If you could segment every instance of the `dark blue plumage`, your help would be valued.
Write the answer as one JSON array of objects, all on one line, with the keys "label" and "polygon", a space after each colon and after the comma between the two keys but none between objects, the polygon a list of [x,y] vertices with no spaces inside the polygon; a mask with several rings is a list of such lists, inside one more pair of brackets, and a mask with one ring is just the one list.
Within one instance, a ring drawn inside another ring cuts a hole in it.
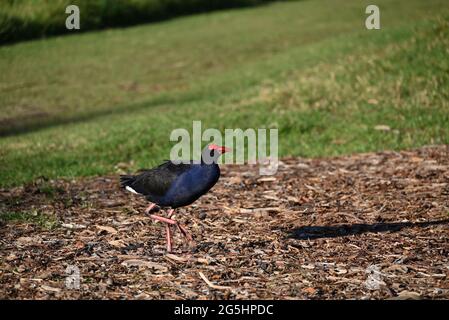
[{"label": "dark blue plumage", "polygon": [[201,164],[192,164],[189,169],[184,172],[173,181],[173,183],[165,195],[153,201],[161,206],[168,206],[174,208],[185,206],[191,204],[204,194],[208,192],[216,183],[220,176],[220,171],[218,165],[214,163],[209,165]]},{"label": "dark blue plumage", "polygon": [[216,183],[220,176],[220,169],[216,162],[223,151],[216,146],[212,145],[205,148],[202,153],[201,163],[193,163],[195,162],[175,164],[169,160],[156,168],[144,170],[141,174],[133,176],[129,175],[121,176],[121,186],[132,192],[146,196],[147,200],[163,207],[177,208],[191,204],[204,194],[208,192]]},{"label": "dark blue plumage", "polygon": [[166,224],[167,244],[167,251],[171,252],[172,247],[171,226],[175,226],[187,240],[191,241],[192,239],[186,228],[171,218],[175,208],[189,205],[206,193],[215,185],[220,176],[220,170],[217,164],[218,159],[221,154],[230,150],[230,149],[211,144],[203,150],[200,163],[191,162],[186,164],[182,163],[176,164],[170,161],[168,161],[155,168],[144,170],[138,175],[124,175],[120,177],[121,186],[131,192],[145,196],[151,203],[145,212],[149,213],[157,205],[171,208],[168,214],[168,218],[156,215],[150,215],[151,218],[162,222]]}]

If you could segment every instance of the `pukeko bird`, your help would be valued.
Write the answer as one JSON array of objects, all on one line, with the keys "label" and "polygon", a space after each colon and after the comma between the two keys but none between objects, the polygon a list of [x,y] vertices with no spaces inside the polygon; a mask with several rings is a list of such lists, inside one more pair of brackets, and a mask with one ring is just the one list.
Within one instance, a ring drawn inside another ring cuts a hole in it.
[{"label": "pukeko bird", "polygon": [[201,160],[196,163],[192,161],[188,163],[175,163],[171,161],[167,161],[155,168],[142,170],[140,174],[136,175],[123,175],[120,177],[121,187],[133,193],[145,196],[150,203],[145,211],[148,215],[156,205],[165,208],[170,208],[168,212],[168,218],[157,215],[150,215],[151,218],[162,222],[166,224],[166,231],[167,251],[171,253],[172,247],[172,240],[170,226],[175,226],[188,241],[193,240],[186,228],[171,218],[176,208],[187,206],[195,201],[210,190],[216,183],[220,176],[220,170],[217,162],[220,155],[232,149],[211,144],[202,149]]}]

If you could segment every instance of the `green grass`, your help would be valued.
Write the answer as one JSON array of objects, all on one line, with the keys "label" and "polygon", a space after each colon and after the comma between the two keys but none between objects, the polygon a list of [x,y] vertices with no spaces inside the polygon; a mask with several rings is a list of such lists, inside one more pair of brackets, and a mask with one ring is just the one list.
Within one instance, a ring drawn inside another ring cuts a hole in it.
[{"label": "green grass", "polygon": [[[447,58],[449,43],[449,22],[445,1],[380,1],[382,31],[364,30],[364,9],[368,2],[315,0],[300,2],[276,3],[268,6],[188,17],[152,25],[49,39],[0,48],[0,120],[2,137],[0,141],[0,185],[6,187],[26,183],[41,175],[52,178],[86,176],[116,172],[117,163],[133,161],[130,169],[151,166],[168,157],[171,146],[169,135],[174,128],[192,128],[192,120],[203,120],[203,128],[279,128],[280,155],[325,156],[389,149],[403,149],[429,144],[449,144],[449,67]],[[376,125],[388,125],[391,131],[375,130]]]},{"label": "green grass", "polygon": [[34,211],[30,212],[26,212],[20,211],[22,212],[0,212],[0,221],[7,223],[25,223],[32,224],[44,229],[49,229],[47,230],[53,229],[57,227],[59,223],[56,218],[52,215],[38,213]]},{"label": "green grass", "polygon": [[65,28],[65,21],[67,17],[66,8],[70,5],[77,5],[80,11],[80,32],[102,28],[134,25],[146,22],[163,20],[177,16],[199,12],[206,12],[219,9],[257,5],[266,2],[266,0],[1,0],[0,5],[0,42],[17,41],[57,34],[74,32]]}]

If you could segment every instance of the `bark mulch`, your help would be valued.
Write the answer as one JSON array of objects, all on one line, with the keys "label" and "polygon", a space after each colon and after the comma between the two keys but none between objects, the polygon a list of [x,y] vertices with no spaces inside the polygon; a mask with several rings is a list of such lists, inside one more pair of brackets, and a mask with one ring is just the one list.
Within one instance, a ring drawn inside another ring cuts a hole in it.
[{"label": "bark mulch", "polygon": [[[386,299],[449,299],[449,146],[429,146],[417,150],[398,152],[385,152],[321,159],[283,158],[276,176],[260,176],[256,166],[222,166],[222,177],[214,189],[191,206],[178,211],[176,219],[185,224],[194,237],[195,244],[183,244],[179,233],[175,233],[174,253],[165,254],[165,228],[142,213],[147,203],[143,199],[118,188],[118,175],[85,179],[49,181],[42,179],[23,187],[0,191],[0,209],[3,219],[0,229],[0,299],[71,299],[75,298],[144,299]],[[70,268],[80,268],[80,288],[66,287],[67,276],[72,272]],[[23,212],[32,217],[26,220],[10,218]]]}]

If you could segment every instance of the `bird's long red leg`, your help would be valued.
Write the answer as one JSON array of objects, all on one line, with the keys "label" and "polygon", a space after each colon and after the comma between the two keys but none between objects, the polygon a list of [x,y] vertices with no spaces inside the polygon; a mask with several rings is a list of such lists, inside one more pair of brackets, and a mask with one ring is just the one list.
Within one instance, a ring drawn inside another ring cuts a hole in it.
[{"label": "bird's long red leg", "polygon": [[[188,241],[192,241],[193,239],[192,237],[185,227],[178,222],[174,220],[172,220],[176,222],[176,224],[175,224],[177,228],[183,236]],[[169,211],[169,218],[171,217],[174,211],[174,209],[171,209],[170,213]]]},{"label": "bird's long red leg", "polygon": [[183,236],[188,241],[192,241],[193,239],[192,237],[185,227],[176,221],[172,219],[170,219],[174,212],[174,209],[171,209],[168,213],[168,218],[163,217],[156,215],[149,215],[152,219],[166,223],[166,229],[167,247],[167,251],[171,253],[172,246],[170,225],[176,225],[177,228]]},{"label": "bird's long red leg", "polygon": [[168,218],[163,217],[156,215],[150,215],[151,218],[158,221],[164,222],[166,225],[166,237],[167,247],[167,251],[170,252],[172,251],[172,239],[171,234],[170,225],[175,225],[178,223],[177,222],[169,218],[172,216],[174,210],[172,209],[171,209],[168,214]]},{"label": "bird's long red leg", "polygon": [[[167,247],[167,251],[170,253],[172,250],[172,239],[171,235],[170,224],[168,223],[166,223],[166,231]],[[168,219],[170,219],[174,211],[175,210],[171,209],[168,214]]]},{"label": "bird's long red leg", "polygon": [[148,214],[149,214],[156,205],[157,204],[151,203],[150,203],[148,207],[145,209],[145,213]]},{"label": "bird's long red leg", "polygon": [[176,225],[178,229],[184,237],[185,239],[186,237],[187,241],[192,241],[193,239],[189,232],[187,230],[184,226],[178,223]]},{"label": "bird's long red leg", "polygon": [[167,247],[167,251],[168,253],[172,252],[172,242],[170,226],[169,224],[166,224],[166,237]]},{"label": "bird's long red leg", "polygon": [[166,223],[174,225],[178,224],[177,223],[175,220],[163,217],[156,215],[150,215],[150,216],[152,219],[160,221]]}]

